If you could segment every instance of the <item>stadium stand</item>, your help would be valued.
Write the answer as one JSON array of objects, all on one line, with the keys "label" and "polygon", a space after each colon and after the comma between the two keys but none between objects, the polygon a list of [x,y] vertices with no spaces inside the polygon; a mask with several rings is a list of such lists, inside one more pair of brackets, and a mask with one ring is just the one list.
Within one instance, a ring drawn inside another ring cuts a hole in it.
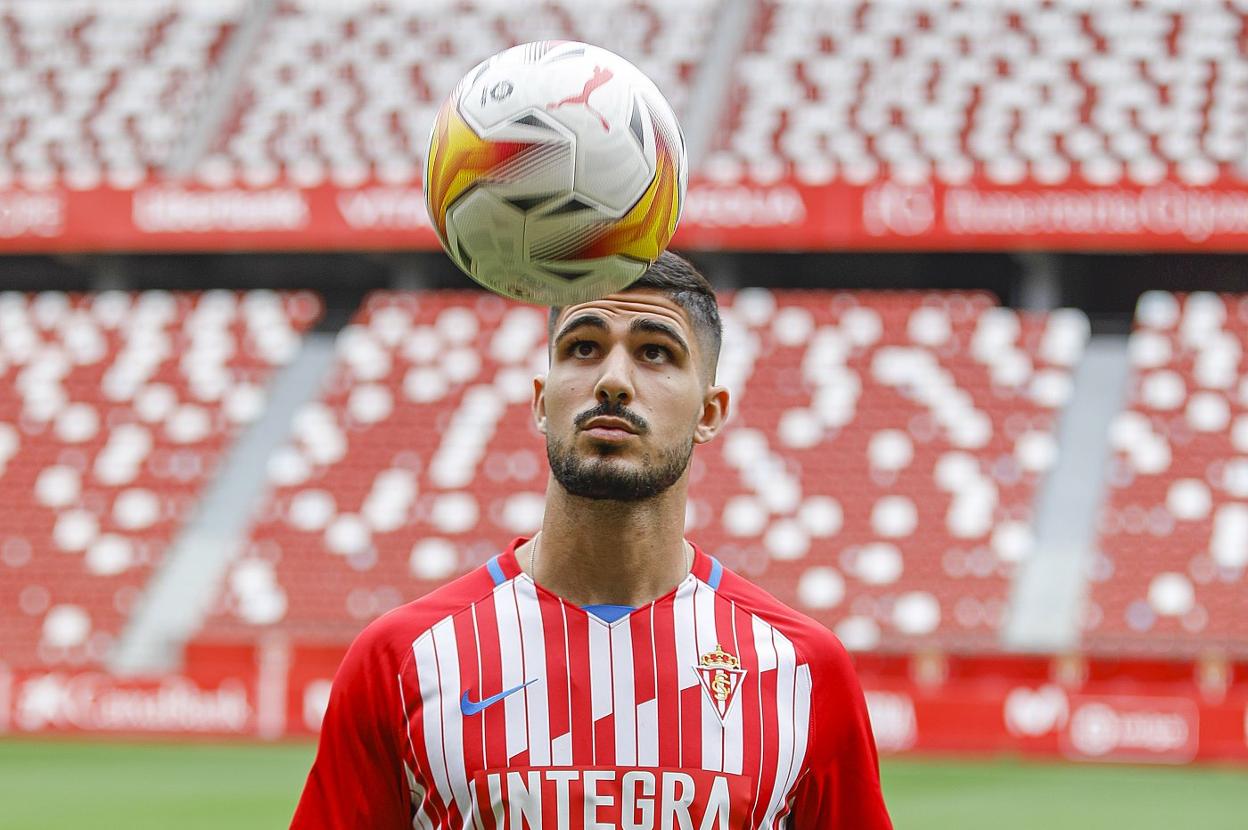
[{"label": "stadium stand", "polygon": [[[1248,8],[1230,0],[1099,4],[1078,0],[1049,3],[948,4],[927,0],[898,3],[760,0],[745,52],[736,60],[723,124],[701,172],[716,180],[866,183],[873,180],[1058,184],[1072,180],[1096,186],[1174,182],[1195,186],[1245,178],[1243,111],[1248,74]],[[469,66],[504,47],[554,35],[604,44],[638,63],[683,116],[696,72],[705,62],[723,0],[550,2],[531,0],[392,0],[383,3],[282,0],[264,23],[264,35],[232,95],[235,105],[221,124],[209,123],[208,151],[194,169],[205,185],[408,183],[417,179],[433,109]],[[0,8],[0,39],[7,55],[0,96],[7,117],[0,125],[0,185],[133,188],[162,170],[220,81],[220,58],[250,9],[242,0],[118,2],[15,0]]]},{"label": "stadium stand", "polygon": [[909,184],[936,179],[957,185],[979,177],[995,184],[1085,182],[1092,185],[1153,184],[1168,180],[1199,186],[1227,176],[1240,181],[1245,175],[1242,107],[1245,93],[1248,8],[1241,2],[1162,0],[1129,3],[1057,2],[949,3],[932,0],[882,3],[817,0],[761,0],[758,25],[737,65],[726,126],[704,172],[718,180],[744,178],[764,183],[791,177],[815,185],[837,180],[858,184],[886,177]]},{"label": "stadium stand", "polygon": [[321,313],[320,300],[310,293],[236,292],[175,293],[151,292],[69,295],[59,292],[0,294],[0,653],[10,665],[97,663],[105,658],[154,568],[235,434],[263,409],[265,384],[273,369],[292,359],[302,333]]},{"label": "stadium stand", "polygon": [[194,118],[202,97],[214,84],[216,64],[244,9],[243,0],[152,0],[104,3],[75,0],[17,0],[0,5],[0,55],[4,70],[0,80],[0,188],[12,186],[39,188],[55,183],[82,190],[105,186],[132,188],[160,170]]},{"label": "stadium stand", "polygon": [[1091,567],[1092,592],[1084,623],[1086,645],[1092,651],[1197,656],[1211,649],[1235,656],[1248,653],[1248,587],[1244,575],[1248,560],[1248,373],[1240,360],[1248,335],[1248,295],[1149,293],[1138,304],[1129,350],[1136,376],[1129,405],[1113,424],[1110,440],[1116,454],[1110,476],[1110,493],[1101,518],[1100,554]]},{"label": "stadium stand", "polygon": [[237,109],[199,169],[199,178],[217,186],[242,180],[259,186],[281,180],[309,187],[328,181],[347,187],[375,179],[387,183],[406,183],[420,178],[419,168],[436,108],[470,67],[498,51],[528,41],[558,37],[603,45],[634,61],[662,90],[679,114],[706,44],[719,0],[693,0],[675,6],[629,0],[595,0],[591,3],[554,3],[523,0],[464,2],[410,0],[382,3],[283,0],[268,23],[263,48],[251,64],[239,91]]},{"label": "stadium stand", "polygon": [[[1036,481],[1055,459],[1054,419],[1070,390],[1070,373],[1088,337],[1088,322],[1080,312],[1022,315],[1000,307],[987,294],[780,292],[751,289],[724,297],[726,335],[719,380],[741,395],[726,433],[695,452],[688,535],[731,566],[834,627],[852,649],[933,646],[995,649],[1014,564],[1029,553],[1029,523]],[[538,309],[505,305],[495,297],[449,293],[373,294],[338,340],[338,361],[321,399],[298,415],[295,445],[280,448],[269,464],[274,489],[202,635],[209,640],[254,639],[261,630],[282,630],[300,641],[346,641],[375,616],[483,562],[514,536],[531,534],[540,524],[546,473],[542,440],[530,423],[531,376],[546,369],[545,318]]]}]

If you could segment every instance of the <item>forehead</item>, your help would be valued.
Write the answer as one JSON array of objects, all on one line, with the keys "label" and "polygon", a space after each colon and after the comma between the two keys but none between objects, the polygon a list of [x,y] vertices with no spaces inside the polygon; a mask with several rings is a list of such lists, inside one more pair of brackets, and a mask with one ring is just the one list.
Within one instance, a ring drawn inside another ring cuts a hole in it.
[{"label": "forehead", "polygon": [[676,326],[679,331],[690,337],[694,334],[693,325],[685,310],[668,296],[661,292],[646,289],[614,293],[593,301],[562,307],[553,329],[556,335],[568,321],[579,315],[593,313],[605,319],[609,325],[621,324],[627,325],[637,318],[650,318],[661,319]]}]

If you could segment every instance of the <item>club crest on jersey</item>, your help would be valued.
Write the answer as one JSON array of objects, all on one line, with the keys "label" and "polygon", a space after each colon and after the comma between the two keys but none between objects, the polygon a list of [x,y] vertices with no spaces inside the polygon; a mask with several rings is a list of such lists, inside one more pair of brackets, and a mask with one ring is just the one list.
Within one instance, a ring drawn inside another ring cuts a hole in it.
[{"label": "club crest on jersey", "polygon": [[725,651],[718,643],[714,650],[701,655],[699,663],[695,668],[699,681],[722,722],[726,719],[746,674],[746,670],[741,668],[739,658]]}]

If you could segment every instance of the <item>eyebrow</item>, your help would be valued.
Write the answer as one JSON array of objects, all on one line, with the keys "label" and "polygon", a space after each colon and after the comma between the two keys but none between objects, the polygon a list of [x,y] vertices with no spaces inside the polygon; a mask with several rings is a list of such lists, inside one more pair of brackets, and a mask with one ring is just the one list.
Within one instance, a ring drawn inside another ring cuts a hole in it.
[{"label": "eyebrow", "polygon": [[649,333],[662,335],[673,341],[686,356],[690,355],[690,350],[684,339],[675,328],[666,323],[649,318],[637,318],[630,325],[630,333]]},{"label": "eyebrow", "polygon": [[585,327],[606,331],[610,328],[605,319],[596,314],[589,313],[579,315],[568,322],[555,338],[556,343],[562,340],[574,330]]},{"label": "eyebrow", "polygon": [[[662,335],[672,341],[687,358],[691,353],[686,341],[674,327],[666,323],[649,318],[637,318],[630,325],[630,333],[646,333]],[[595,313],[586,313],[577,316],[568,322],[560,331],[555,338],[556,343],[560,342],[575,330],[582,328],[591,328],[602,331],[609,331],[609,326],[605,319]]]}]

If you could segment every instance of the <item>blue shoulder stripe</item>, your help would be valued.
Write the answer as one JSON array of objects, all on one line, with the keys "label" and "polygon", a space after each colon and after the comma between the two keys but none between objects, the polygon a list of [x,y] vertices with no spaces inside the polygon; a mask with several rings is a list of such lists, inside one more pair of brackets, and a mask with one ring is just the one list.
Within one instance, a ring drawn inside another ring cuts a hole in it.
[{"label": "blue shoulder stripe", "polygon": [[711,556],[711,569],[707,583],[711,588],[717,590],[722,579],[723,571],[722,565],[715,557]]},{"label": "blue shoulder stripe", "polygon": [[499,559],[500,555],[494,555],[486,564],[487,569],[496,587],[506,581],[506,578],[499,563]]}]

